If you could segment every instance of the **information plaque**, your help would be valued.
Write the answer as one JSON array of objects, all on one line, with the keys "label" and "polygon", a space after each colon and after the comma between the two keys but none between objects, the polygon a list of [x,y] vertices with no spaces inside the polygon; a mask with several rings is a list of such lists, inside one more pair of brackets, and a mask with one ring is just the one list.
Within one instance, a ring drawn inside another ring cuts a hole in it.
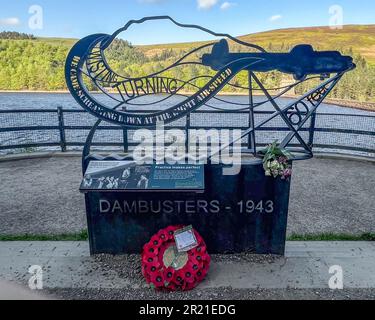
[{"label": "information plaque", "polygon": [[205,187],[204,178],[204,166],[200,165],[170,165],[166,164],[160,165],[156,164],[150,165],[138,165],[133,161],[91,161],[87,169],[80,188],[81,192],[99,191],[103,192],[107,190],[112,192],[115,191],[169,191],[185,191],[192,191],[203,192]]}]

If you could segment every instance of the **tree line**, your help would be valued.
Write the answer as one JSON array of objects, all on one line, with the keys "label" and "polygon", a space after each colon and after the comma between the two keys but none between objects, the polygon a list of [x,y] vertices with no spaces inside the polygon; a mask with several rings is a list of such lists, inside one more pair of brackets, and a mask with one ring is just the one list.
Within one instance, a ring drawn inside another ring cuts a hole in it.
[{"label": "tree line", "polygon": [[0,39],[4,39],[23,40],[35,40],[36,38],[34,35],[30,34],[22,33],[11,31],[2,31],[4,32],[0,32]]}]

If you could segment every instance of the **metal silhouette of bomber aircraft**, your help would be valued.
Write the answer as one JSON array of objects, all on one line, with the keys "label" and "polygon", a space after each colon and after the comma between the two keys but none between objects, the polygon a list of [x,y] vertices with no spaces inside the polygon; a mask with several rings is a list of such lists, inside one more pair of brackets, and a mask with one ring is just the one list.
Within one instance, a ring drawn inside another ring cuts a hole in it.
[{"label": "metal silhouette of bomber aircraft", "polygon": [[288,53],[267,53],[263,52],[253,53],[230,53],[227,40],[223,39],[215,44],[211,54],[204,54],[202,57],[202,63],[216,71],[223,69],[224,67],[237,61],[245,62],[246,60],[253,61],[258,58],[258,62],[250,64],[246,69],[250,71],[259,72],[268,72],[274,70],[289,74],[293,74],[295,80],[304,80],[308,75],[319,74],[325,77],[332,73],[340,73],[355,68],[352,57],[348,56],[343,56],[339,51],[315,51],[311,45],[304,44],[296,46]]}]

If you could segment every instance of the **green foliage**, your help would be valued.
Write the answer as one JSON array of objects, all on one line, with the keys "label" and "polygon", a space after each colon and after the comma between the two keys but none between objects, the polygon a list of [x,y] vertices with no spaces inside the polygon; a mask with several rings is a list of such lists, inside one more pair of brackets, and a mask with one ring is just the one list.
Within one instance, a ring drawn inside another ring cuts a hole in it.
[{"label": "green foliage", "polygon": [[140,76],[143,68],[142,68],[148,61],[147,57],[139,50],[132,46],[129,42],[122,40],[115,40],[111,45],[106,53],[106,58],[110,64],[113,70],[127,76],[133,75]]},{"label": "green foliage", "polygon": [[49,235],[31,235],[27,234],[23,235],[0,235],[0,241],[87,241],[88,239],[88,234],[87,230],[84,230],[79,233],[73,234]]},{"label": "green foliage", "polygon": [[64,46],[51,45],[46,43],[29,40],[0,40],[0,90],[62,90],[66,88],[64,74],[64,64],[69,48]]},{"label": "green foliage", "polygon": [[259,152],[260,155],[263,156],[263,166],[267,176],[271,176],[278,177],[279,175],[284,176],[285,169],[289,175],[290,168],[287,160],[292,160],[293,156],[289,151],[285,149],[280,147],[277,141],[275,141],[266,148],[266,149]]},{"label": "green foliage", "polygon": [[325,234],[321,234],[313,235],[314,234],[306,235],[300,235],[294,234],[288,237],[288,241],[375,241],[375,234],[371,233],[367,233],[359,235],[341,234],[327,233],[323,233]]},{"label": "green foliage", "polygon": [[4,32],[0,32],[0,39],[7,39],[26,40],[35,40],[36,38],[35,36],[31,34],[19,33],[20,32],[2,31]]}]

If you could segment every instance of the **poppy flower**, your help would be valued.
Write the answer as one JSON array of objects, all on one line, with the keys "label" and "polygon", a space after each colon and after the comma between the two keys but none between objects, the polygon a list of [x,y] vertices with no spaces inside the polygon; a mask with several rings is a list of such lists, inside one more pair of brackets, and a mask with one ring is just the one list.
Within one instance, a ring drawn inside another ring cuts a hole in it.
[{"label": "poppy flower", "polygon": [[189,258],[189,262],[192,266],[194,270],[201,269],[203,268],[203,261],[198,261],[195,256],[193,256]]},{"label": "poppy flower", "polygon": [[195,247],[195,252],[199,253],[200,254],[205,254],[207,250],[206,246],[205,245],[202,245],[198,246],[196,249]]},{"label": "poppy flower", "polygon": [[195,276],[198,283],[202,282],[205,278],[207,274],[207,272],[203,270],[199,270],[196,274]]},{"label": "poppy flower", "polygon": [[178,285],[182,285],[183,284],[185,280],[184,275],[185,277],[185,273],[184,270],[180,269],[181,270],[176,271],[174,275],[173,281]]},{"label": "poppy flower", "polygon": [[155,235],[151,238],[150,245],[153,246],[158,249],[162,244],[163,242],[159,237],[158,235]]},{"label": "poppy flower", "polygon": [[164,274],[160,271],[158,272],[152,273],[150,276],[151,283],[155,285],[156,288],[161,288],[165,286],[165,281],[163,275]]},{"label": "poppy flower", "polygon": [[156,262],[152,263],[146,265],[146,269],[145,269],[149,274],[158,272],[161,268],[161,267],[160,263]]},{"label": "poppy flower", "polygon": [[165,229],[165,230],[167,237],[169,240],[173,240],[174,238],[174,234],[176,230],[177,232],[178,228],[174,226],[171,226]]},{"label": "poppy flower", "polygon": [[169,268],[165,269],[163,273],[165,281],[169,283],[173,281],[174,275],[176,271],[171,267],[167,267]]},{"label": "poppy flower", "polygon": [[185,281],[188,283],[193,283],[195,282],[195,278],[194,275],[191,270],[185,270]]},{"label": "poppy flower", "polygon": [[157,256],[158,254],[158,248],[153,245],[149,243],[147,244],[143,247],[143,254],[145,254],[153,256]]},{"label": "poppy flower", "polygon": [[169,233],[165,230],[160,230],[157,235],[158,235],[159,239],[163,242],[164,242],[169,239],[168,234]]},{"label": "poppy flower", "polygon": [[201,245],[193,249],[188,252],[190,254],[188,255],[194,257],[198,256],[202,256],[201,257],[206,254],[207,249],[205,245]]},{"label": "poppy flower", "polygon": [[200,263],[203,263],[204,259],[203,261],[203,255],[198,253],[195,255],[195,259]]},{"label": "poppy flower", "polygon": [[191,261],[189,261],[188,266],[187,265],[186,269],[191,271],[193,273],[194,277],[196,273],[203,268],[203,264],[201,264]]},{"label": "poppy flower", "polygon": [[188,283],[194,283],[195,281],[195,273],[198,271],[193,269],[193,265],[189,263],[184,269],[183,267],[185,281]]},{"label": "poppy flower", "polygon": [[159,259],[158,256],[154,256],[146,254],[145,253],[142,257],[142,262],[147,265],[155,263],[159,263]]},{"label": "poppy flower", "polygon": [[189,257],[190,258],[195,257],[196,252],[193,250],[195,249],[188,251],[187,253]]}]

